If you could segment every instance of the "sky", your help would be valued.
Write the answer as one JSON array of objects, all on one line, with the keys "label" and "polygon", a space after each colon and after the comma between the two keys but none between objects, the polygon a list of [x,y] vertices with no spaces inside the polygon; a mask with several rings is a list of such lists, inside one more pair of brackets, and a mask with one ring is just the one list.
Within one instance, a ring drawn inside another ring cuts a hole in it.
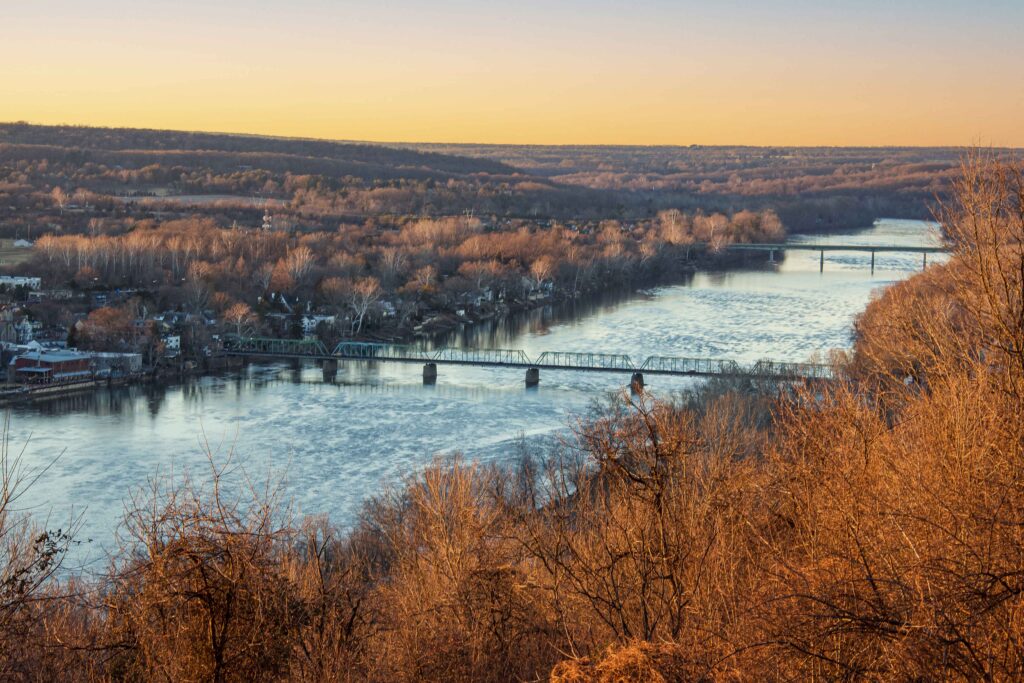
[{"label": "sky", "polygon": [[0,121],[180,129],[374,141],[536,144],[966,145],[1024,147],[1024,0],[632,0],[483,0],[375,0],[367,3],[342,0],[31,0],[6,0],[0,8]]}]

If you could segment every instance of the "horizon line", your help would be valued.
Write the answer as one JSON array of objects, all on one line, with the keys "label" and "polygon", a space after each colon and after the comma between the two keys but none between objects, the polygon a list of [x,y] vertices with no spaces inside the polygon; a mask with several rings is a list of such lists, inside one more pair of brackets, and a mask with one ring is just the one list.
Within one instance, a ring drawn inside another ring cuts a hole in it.
[{"label": "horizon line", "polygon": [[764,149],[771,148],[804,149],[984,149],[1004,151],[1024,151],[1024,147],[971,144],[937,144],[921,145],[899,144],[786,144],[775,143],[763,144],[733,143],[596,143],[576,142],[554,143],[535,143],[416,140],[382,140],[316,137],[267,133],[202,129],[171,128],[125,125],[103,125],[65,122],[59,123],[42,123],[26,120],[0,121],[0,126],[24,125],[42,128],[73,128],[141,131],[230,136],[374,146],[418,145],[481,147],[509,147],[564,148],[576,147],[597,148],[738,148]]}]

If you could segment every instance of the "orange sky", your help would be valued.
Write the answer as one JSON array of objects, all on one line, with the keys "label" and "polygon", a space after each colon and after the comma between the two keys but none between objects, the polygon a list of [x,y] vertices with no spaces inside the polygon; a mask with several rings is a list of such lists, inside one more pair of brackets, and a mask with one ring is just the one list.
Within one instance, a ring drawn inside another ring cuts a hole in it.
[{"label": "orange sky", "polygon": [[995,145],[1024,147],[1024,2],[1001,0],[911,2],[907,0],[764,0],[753,9],[739,2],[573,0],[472,3],[465,0],[350,2],[342,0],[294,0],[288,3],[221,1],[37,0],[5,9],[0,34],[0,120],[225,131],[358,140],[571,144]]}]

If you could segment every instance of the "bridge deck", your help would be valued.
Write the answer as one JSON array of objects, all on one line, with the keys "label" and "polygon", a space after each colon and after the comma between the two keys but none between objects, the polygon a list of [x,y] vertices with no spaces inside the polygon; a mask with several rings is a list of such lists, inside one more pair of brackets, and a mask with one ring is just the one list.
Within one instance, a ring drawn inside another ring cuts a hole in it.
[{"label": "bridge deck", "polygon": [[741,251],[784,251],[788,250],[831,251],[876,252],[927,254],[934,253],[946,253],[950,249],[940,246],[917,246],[883,245],[879,244],[871,245],[841,244],[809,243],[748,243],[744,244],[733,244],[725,246],[726,250]]},{"label": "bridge deck", "polygon": [[629,355],[576,352],[545,352],[534,358],[517,349],[465,349],[445,348],[428,350],[410,346],[356,342],[340,342],[330,353],[321,342],[314,340],[290,340],[259,338],[236,338],[225,341],[225,352],[232,355],[275,358],[412,363],[432,363],[440,365],[453,365],[595,372],[640,373],[654,375],[697,376],[740,376],[753,378],[794,379],[832,379],[831,367],[823,364],[778,362],[765,359],[752,364],[741,364],[731,360],[681,357],[651,356],[636,364]]}]

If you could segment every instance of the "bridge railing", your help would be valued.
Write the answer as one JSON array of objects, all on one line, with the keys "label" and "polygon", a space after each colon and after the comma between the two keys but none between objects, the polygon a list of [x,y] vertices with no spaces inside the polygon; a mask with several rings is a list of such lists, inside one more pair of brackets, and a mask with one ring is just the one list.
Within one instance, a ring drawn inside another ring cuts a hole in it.
[{"label": "bridge railing", "polygon": [[824,364],[806,363],[778,362],[765,359],[756,362],[748,368],[746,374],[756,377],[773,378],[771,377],[784,378],[831,379],[833,374],[830,366]]},{"label": "bridge railing", "polygon": [[732,251],[784,251],[788,250],[821,251],[880,252],[913,253],[948,253],[951,248],[944,246],[883,244],[805,243],[789,242],[787,243],[734,243],[725,245],[724,249]]},{"label": "bridge railing", "polygon": [[636,368],[630,356],[618,354],[585,353],[569,352],[548,352],[541,353],[533,363],[538,366],[553,366],[571,368],[594,368],[631,370]]},{"label": "bridge railing", "polygon": [[651,356],[644,361],[640,368],[641,371],[677,373],[684,374],[700,374],[704,375],[715,374],[727,375],[732,374],[740,374],[742,370],[741,366],[734,361],[729,360],[677,357]]},{"label": "bridge railing", "polygon": [[761,360],[749,365],[742,365],[734,361],[728,360],[680,357],[653,356],[646,359],[638,370],[642,371],[679,374],[732,376],[790,379],[794,378],[825,379],[833,378],[830,366],[822,364],[806,363],[779,362],[768,360]]},{"label": "bridge railing", "polygon": [[371,360],[375,359],[386,360],[419,360],[428,361],[433,359],[433,351],[426,351],[413,346],[376,343],[343,341],[336,345],[331,355],[343,358],[349,358]]},{"label": "bridge railing", "polygon": [[445,347],[438,350],[432,355],[432,360],[441,362],[468,363],[477,363],[507,365],[531,365],[532,361],[524,351],[512,349],[462,349]]},{"label": "bridge railing", "polygon": [[286,339],[255,337],[241,337],[227,336],[223,342],[224,350],[229,353],[236,354],[243,354],[247,353],[294,356],[325,357],[329,355],[322,341],[314,339]]}]

